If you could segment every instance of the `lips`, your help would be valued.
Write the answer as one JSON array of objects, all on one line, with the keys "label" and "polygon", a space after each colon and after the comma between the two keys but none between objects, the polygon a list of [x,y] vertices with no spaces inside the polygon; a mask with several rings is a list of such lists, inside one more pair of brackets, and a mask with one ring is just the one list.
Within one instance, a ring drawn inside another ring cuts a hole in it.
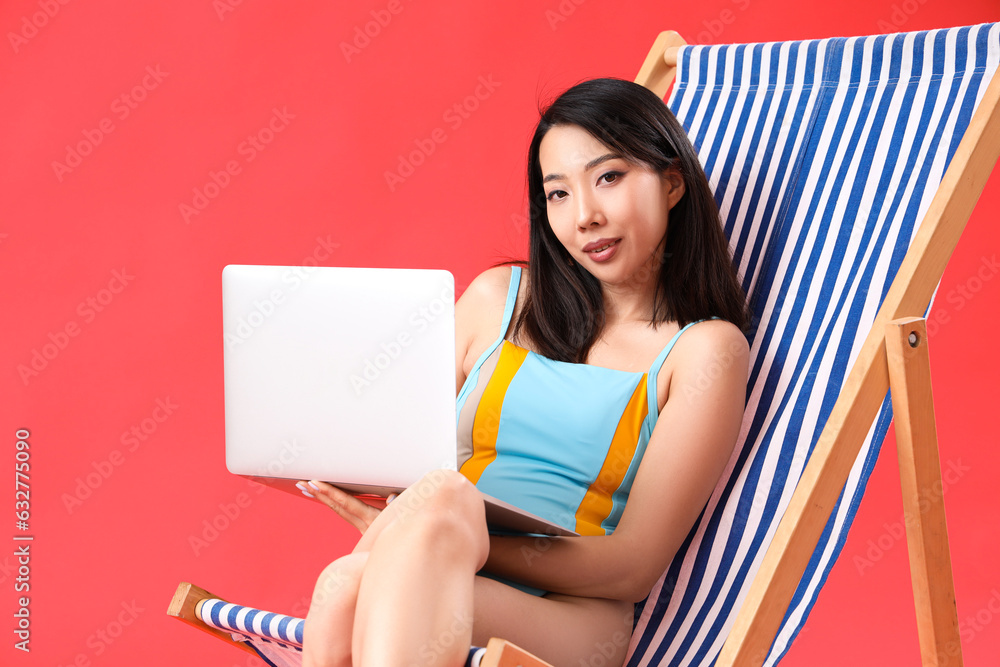
[{"label": "lips", "polygon": [[615,245],[621,241],[621,239],[602,238],[587,244],[582,249],[584,252],[593,253],[599,252],[604,250],[611,246]]}]

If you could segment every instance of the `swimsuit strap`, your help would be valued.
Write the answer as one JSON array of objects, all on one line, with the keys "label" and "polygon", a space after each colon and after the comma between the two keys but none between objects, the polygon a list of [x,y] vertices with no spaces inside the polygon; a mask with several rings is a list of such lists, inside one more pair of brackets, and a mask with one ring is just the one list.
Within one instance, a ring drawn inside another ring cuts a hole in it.
[{"label": "swimsuit strap", "polygon": [[521,273],[521,267],[512,264],[511,269],[511,277],[502,322],[498,339],[491,348],[498,344],[504,339],[512,317],[517,297]]},{"label": "swimsuit strap", "polygon": [[485,361],[496,349],[503,342],[511,320],[518,292],[518,288],[521,275],[521,267],[512,264],[511,271],[511,278],[502,321],[498,338],[484,351],[474,365],[457,398],[457,412],[460,413],[469,394],[476,385],[481,367]]},{"label": "swimsuit strap", "polygon": [[[678,331],[671,339],[654,361],[647,374],[647,384],[648,414],[652,417],[650,427],[654,426],[659,410],[657,396],[657,382],[658,374],[667,356],[683,332],[695,324],[706,320],[698,320],[689,323]],[[717,316],[708,319],[719,319]]]}]

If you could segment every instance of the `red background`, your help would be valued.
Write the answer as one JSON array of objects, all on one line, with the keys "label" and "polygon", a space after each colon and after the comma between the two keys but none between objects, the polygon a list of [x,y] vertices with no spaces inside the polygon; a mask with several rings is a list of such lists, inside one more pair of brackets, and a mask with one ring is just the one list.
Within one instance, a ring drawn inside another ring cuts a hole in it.
[{"label": "red background", "polygon": [[[164,616],[176,583],[187,579],[233,600],[302,615],[315,577],[325,564],[348,550],[356,535],[327,510],[229,475],[224,466],[220,271],[228,263],[300,264],[325,255],[318,238],[337,246],[322,264],[448,268],[461,288],[492,262],[525,253],[527,232],[523,217],[525,152],[539,103],[578,80],[598,76],[633,78],[658,31],[675,28],[691,42],[714,43],[825,37],[972,24],[1000,19],[995,0],[870,0],[820,4],[780,0],[708,0],[698,3],[609,3],[596,0],[487,3],[369,0],[347,3],[206,0],[161,3],[18,1],[0,3],[0,157],[0,304],[4,369],[2,409],[4,535],[0,567],[0,628],[11,628],[15,609],[13,465],[16,428],[31,429],[31,654],[14,651],[11,629],[0,634],[0,663],[25,665],[250,664],[245,655]],[[1000,580],[994,555],[1000,546],[996,515],[998,459],[993,386],[1000,366],[995,349],[997,312],[1000,190],[993,176],[940,285],[931,350],[942,461],[962,472],[946,492],[956,586],[968,665],[994,664],[1000,651]],[[842,556],[786,665],[915,665],[918,653],[905,543],[893,528],[902,514],[892,432]],[[281,117],[280,128],[251,160],[245,140]],[[476,109],[461,117],[447,112],[474,93],[482,80],[491,81]],[[342,47],[379,18],[378,33],[347,54]],[[36,376],[19,374],[48,343],[48,362]],[[400,159],[423,145],[425,156],[412,172],[400,170]],[[153,420],[158,399],[177,405],[161,424]],[[122,435],[145,422],[145,440],[122,442]],[[214,538],[204,522],[223,524],[240,510]],[[204,207],[186,220],[180,205]],[[222,186],[197,199],[214,177]],[[390,188],[386,171],[406,176]],[[66,153],[83,142],[79,161]]]}]

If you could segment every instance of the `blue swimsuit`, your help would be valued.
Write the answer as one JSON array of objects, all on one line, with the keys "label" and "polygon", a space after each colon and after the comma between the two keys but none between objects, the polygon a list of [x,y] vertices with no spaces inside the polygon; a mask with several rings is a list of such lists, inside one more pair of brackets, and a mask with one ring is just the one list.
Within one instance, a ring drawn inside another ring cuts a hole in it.
[{"label": "blue swimsuit", "polygon": [[505,340],[517,297],[521,268],[514,265],[499,337],[477,360],[457,398],[458,439],[460,471],[486,493],[583,535],[610,535],[617,526],[658,415],[656,384],[658,372],[677,339],[693,322],[678,331],[654,361],[648,372],[630,372],[589,365],[551,360]]}]

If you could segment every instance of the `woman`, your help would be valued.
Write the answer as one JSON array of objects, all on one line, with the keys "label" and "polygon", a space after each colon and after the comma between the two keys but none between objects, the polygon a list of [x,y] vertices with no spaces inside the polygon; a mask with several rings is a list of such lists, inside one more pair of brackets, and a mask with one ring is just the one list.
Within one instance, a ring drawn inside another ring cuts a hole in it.
[{"label": "woman", "polygon": [[[556,665],[623,664],[631,631],[633,603],[643,599],[666,568],[706,504],[729,459],[740,428],[747,377],[746,309],[708,184],[684,132],[660,99],[643,87],[618,79],[586,81],[565,92],[543,113],[529,149],[530,244],[526,275],[516,266],[497,266],[476,277],[456,305],[460,448],[468,457],[460,472],[436,471],[402,493],[381,512],[325,484],[311,481],[308,489],[364,533],[353,553],[332,563],[320,576],[306,623],[304,665],[459,665],[464,661],[470,642],[482,645],[493,635],[508,639]],[[582,535],[564,538],[488,535],[481,498],[473,482],[486,492],[554,518]]]}]

